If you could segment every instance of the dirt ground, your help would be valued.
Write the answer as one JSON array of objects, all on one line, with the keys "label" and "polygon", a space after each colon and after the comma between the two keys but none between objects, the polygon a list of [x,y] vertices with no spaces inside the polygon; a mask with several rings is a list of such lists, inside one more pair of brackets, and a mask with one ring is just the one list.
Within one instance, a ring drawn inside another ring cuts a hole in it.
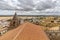
[{"label": "dirt ground", "polygon": [[28,22],[25,23],[21,25],[15,29],[8,31],[7,33],[0,37],[0,40],[49,40],[49,39],[43,30],[42,27],[38,26],[34,24],[32,24]]}]

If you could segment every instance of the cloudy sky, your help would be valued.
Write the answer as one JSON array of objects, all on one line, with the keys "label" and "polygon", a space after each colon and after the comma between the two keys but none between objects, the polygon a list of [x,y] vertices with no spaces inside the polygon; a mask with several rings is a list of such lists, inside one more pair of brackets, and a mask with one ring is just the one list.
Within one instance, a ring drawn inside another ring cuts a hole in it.
[{"label": "cloudy sky", "polygon": [[[0,15],[10,15],[14,14],[15,10],[17,13],[17,14],[21,15],[60,15],[60,0],[0,0]],[[32,13],[33,13],[34,14],[32,14]]]}]

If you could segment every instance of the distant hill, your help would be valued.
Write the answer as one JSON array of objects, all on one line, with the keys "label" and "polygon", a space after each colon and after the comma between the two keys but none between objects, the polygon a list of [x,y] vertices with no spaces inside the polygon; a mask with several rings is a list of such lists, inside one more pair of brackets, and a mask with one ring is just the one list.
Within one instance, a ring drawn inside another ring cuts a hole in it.
[{"label": "distant hill", "polygon": [[[37,17],[41,16],[46,17],[51,16],[60,17],[60,15],[17,15],[20,16],[33,16]],[[9,17],[14,15],[0,15],[0,17]]]}]

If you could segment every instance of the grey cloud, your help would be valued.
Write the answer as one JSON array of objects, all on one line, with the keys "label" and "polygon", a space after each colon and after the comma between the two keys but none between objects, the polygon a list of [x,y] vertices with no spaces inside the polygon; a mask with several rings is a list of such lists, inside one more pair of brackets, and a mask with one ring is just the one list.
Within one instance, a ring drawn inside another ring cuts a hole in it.
[{"label": "grey cloud", "polygon": [[24,10],[33,10],[34,5],[32,0],[17,0],[22,4],[17,6],[23,7]]},{"label": "grey cloud", "polygon": [[[11,6],[9,4],[6,4],[4,1],[0,0],[0,9],[7,9],[8,10],[8,9],[15,10],[17,9],[17,10],[25,10],[28,11],[28,10],[46,10],[47,9],[53,8],[56,7],[56,2],[52,2],[52,0],[41,1],[35,5],[34,3],[33,0],[18,0],[19,3],[21,4],[19,4],[17,3],[17,4],[15,4],[17,7],[13,7],[15,5]],[[13,0],[10,1],[14,4]],[[18,7],[21,7],[20,9],[18,9]],[[21,9],[21,8],[23,8]],[[35,9],[34,9],[35,8]]]},{"label": "grey cloud", "polygon": [[36,9],[39,10],[43,10],[52,8],[56,7],[56,3],[48,0],[49,1],[44,1],[46,2],[42,1],[37,4],[37,5]]},{"label": "grey cloud", "polygon": [[9,5],[3,1],[0,1],[0,9],[4,9],[2,10],[7,9],[15,9],[15,8]]},{"label": "grey cloud", "polygon": [[33,0],[18,0],[20,3],[32,6],[33,4],[34,6],[33,1]]}]

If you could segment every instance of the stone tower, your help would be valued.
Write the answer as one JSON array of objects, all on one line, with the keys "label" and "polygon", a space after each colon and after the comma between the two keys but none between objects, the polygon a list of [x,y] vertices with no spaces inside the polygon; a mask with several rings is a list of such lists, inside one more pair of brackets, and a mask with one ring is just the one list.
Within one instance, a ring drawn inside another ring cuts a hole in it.
[{"label": "stone tower", "polygon": [[17,15],[15,11],[15,14],[12,19],[10,23],[10,27],[11,29],[14,28],[18,27],[20,23],[20,20],[19,20]]}]

